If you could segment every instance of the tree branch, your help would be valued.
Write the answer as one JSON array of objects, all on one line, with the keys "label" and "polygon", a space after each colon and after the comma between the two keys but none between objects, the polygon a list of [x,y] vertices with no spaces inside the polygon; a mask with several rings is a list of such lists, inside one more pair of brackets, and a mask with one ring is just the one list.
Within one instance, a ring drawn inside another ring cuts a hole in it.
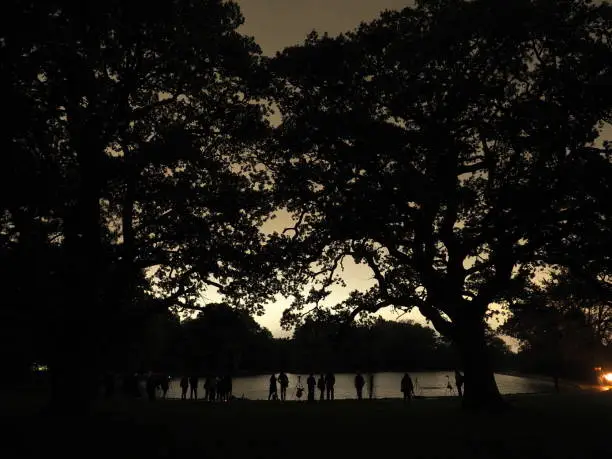
[{"label": "tree branch", "polygon": [[294,226],[285,228],[282,233],[283,234],[287,233],[289,231],[294,231],[294,235],[293,239],[297,239],[299,237],[300,233],[300,226],[303,222],[303,220],[306,214],[306,210],[303,210],[300,214],[298,220]]},{"label": "tree branch", "polygon": [[493,266],[493,262],[492,260],[488,260],[488,261],[473,265],[473,266],[465,270],[465,271],[466,276],[469,275],[480,272],[481,271],[486,268]]},{"label": "tree branch", "polygon": [[453,338],[455,333],[453,324],[442,316],[439,310],[430,305],[425,302],[423,302],[417,306],[425,318],[431,321],[434,327],[437,331],[443,335],[448,338]]},{"label": "tree branch", "polygon": [[372,306],[363,305],[358,307],[353,310],[349,315],[347,322],[349,324],[362,312],[374,313],[385,307],[392,305],[391,301],[383,301]]},{"label": "tree branch", "polygon": [[468,165],[464,165],[458,168],[458,172],[457,170],[458,175],[466,174],[467,173],[471,173],[486,169],[487,164],[484,160],[479,162]]},{"label": "tree branch", "polygon": [[217,282],[213,281],[209,279],[202,279],[202,282],[208,285],[215,287],[220,291],[218,292],[223,294],[227,293],[226,289],[227,287]]}]

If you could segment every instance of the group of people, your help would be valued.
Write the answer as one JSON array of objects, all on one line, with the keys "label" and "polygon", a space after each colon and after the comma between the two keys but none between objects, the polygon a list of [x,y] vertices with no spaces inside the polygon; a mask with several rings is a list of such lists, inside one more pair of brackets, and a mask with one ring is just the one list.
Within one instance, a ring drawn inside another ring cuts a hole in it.
[{"label": "group of people", "polygon": [[[145,392],[149,400],[155,400],[158,395],[165,399],[169,390],[171,377],[163,374],[149,372],[130,375],[124,378],[124,389],[126,393],[141,397]],[[306,390],[308,401],[314,402],[319,391],[319,400],[334,400],[334,391],[336,380],[334,373],[316,375],[311,372],[306,381],[306,389],[302,385],[300,376],[296,386],[295,397],[300,400]],[[220,376],[207,376],[203,385],[204,391],[204,400],[211,401],[229,401],[232,397],[232,379],[230,375]],[[278,375],[272,374],[269,379],[269,391],[268,400],[286,400],[289,383],[289,379],[286,373],[282,371]],[[199,377],[195,375],[181,377],[180,381],[181,393],[181,399],[186,400],[189,391],[189,399],[198,400],[198,393]],[[415,395],[415,386],[409,374],[405,373],[402,378],[400,388],[404,401],[410,401]],[[364,396],[363,392],[366,385],[366,378],[358,371],[354,378],[354,383],[357,399],[362,400]],[[459,371],[455,371],[455,383],[458,395],[463,396],[464,377]],[[109,374],[104,380],[107,397],[114,393],[114,376]],[[374,398],[374,374],[369,374],[367,380],[369,399]],[[448,375],[446,391],[454,392]]]},{"label": "group of people", "polygon": [[[334,400],[334,388],[336,380],[334,373],[321,374],[317,379],[314,374],[310,373],[306,382],[308,401],[315,401],[316,397],[316,391],[319,390],[319,400]],[[280,386],[280,400],[286,400],[287,390],[289,384],[289,380],[286,374],[282,372],[277,376],[273,373],[270,378],[268,400],[278,400],[278,386]],[[402,392],[404,401],[410,401],[415,395],[415,385],[408,373],[405,373],[401,379],[400,390]],[[366,385],[366,378],[358,371],[354,379],[354,385],[358,401],[363,399],[363,392]],[[455,371],[455,381],[458,394],[461,398],[463,394],[462,390],[464,381],[464,377],[459,371]],[[373,374],[369,374],[368,381],[368,386],[369,398],[372,399],[374,395],[374,378]],[[301,377],[298,377],[296,389],[296,398],[301,399],[304,389],[301,384]],[[453,389],[449,380],[447,388]]]},{"label": "group of people", "polygon": [[146,387],[147,397],[151,400],[155,400],[158,391],[161,391],[161,398],[165,399],[167,395],[170,385],[170,381],[171,377],[167,375],[163,374],[157,374],[150,372],[148,375],[146,382]]},{"label": "group of people", "polygon": [[111,372],[104,375],[103,380],[104,395],[111,398],[115,393],[115,387],[119,381],[125,395],[130,397],[141,398],[145,396],[150,400],[154,400],[159,396],[166,399],[170,386],[170,376],[165,374],[150,372],[145,372],[127,373],[122,375]]},{"label": "group of people", "polygon": [[[403,399],[408,402],[415,394],[415,385],[412,380],[409,374],[405,373],[401,381],[401,391],[403,394]],[[456,370],[455,373],[455,381],[457,392],[459,397],[463,396],[464,375],[460,371]],[[449,393],[453,393],[453,388],[448,375],[447,378],[447,386],[446,388]]]},{"label": "group of people", "polygon": [[[354,385],[356,390],[357,396],[359,400],[363,399],[363,390],[366,384],[366,380],[361,373],[357,372],[354,381]],[[371,400],[374,396],[374,376],[371,372],[368,376],[368,391],[369,397]]]},{"label": "group of people", "polygon": [[[312,372],[307,379],[307,397],[308,401],[314,401],[317,388],[320,394],[319,399],[324,400],[326,396],[328,400],[334,400],[335,375],[333,373],[321,374],[317,379]],[[268,400],[286,400],[287,390],[289,384],[289,380],[286,374],[281,371],[278,376],[272,374],[269,380],[269,391]],[[304,389],[299,378],[296,390],[296,396],[299,400],[302,397]],[[280,398],[278,394],[278,388],[280,385]]]},{"label": "group of people", "polygon": [[286,395],[289,384],[289,380],[287,375],[282,371],[278,374],[278,377],[272,374],[269,380],[269,391],[268,400],[279,400],[278,390],[278,386],[280,386],[280,400],[286,400]]},{"label": "group of people", "polygon": [[[334,388],[336,380],[334,373],[321,374],[318,378],[311,372],[306,380],[307,396],[307,400],[313,402],[316,398],[316,392],[319,391],[319,400],[334,400]],[[289,380],[286,373],[282,372],[277,376],[273,373],[269,380],[269,391],[268,400],[279,400],[278,387],[280,385],[280,400],[286,400],[287,389],[289,384]],[[405,373],[401,381],[401,385],[400,389],[404,396],[404,400],[410,400],[414,395],[414,385],[411,378],[408,373]],[[354,386],[356,391],[357,399],[363,400],[363,392],[366,385],[366,378],[358,371],[354,379]],[[374,397],[374,378],[373,374],[369,374],[368,379],[368,391],[370,400]],[[298,378],[298,382],[296,388],[296,397],[300,399],[304,389],[301,384],[301,378]]]},{"label": "group of people", "polygon": [[[226,375],[221,377],[209,375],[205,379],[203,386],[204,390],[204,400],[211,401],[229,401],[232,397],[232,379],[230,375]],[[189,399],[198,400],[198,393],[199,377],[195,375],[182,377],[180,382],[181,392],[181,400],[187,400],[187,393],[189,390]]]}]

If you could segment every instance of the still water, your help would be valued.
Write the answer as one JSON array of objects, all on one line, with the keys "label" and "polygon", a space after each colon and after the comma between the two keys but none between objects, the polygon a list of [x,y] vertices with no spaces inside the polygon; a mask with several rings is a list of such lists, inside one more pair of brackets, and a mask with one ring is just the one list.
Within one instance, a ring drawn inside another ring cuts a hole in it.
[{"label": "still water", "polygon": [[[414,372],[410,374],[415,386],[415,395],[420,396],[431,397],[455,395],[454,372]],[[553,382],[506,375],[496,374],[495,377],[501,394],[551,392],[553,389]],[[246,377],[238,377],[233,379],[233,396],[254,400],[267,400],[270,374]],[[403,395],[400,391],[400,383],[404,373],[375,373],[374,378],[374,398],[399,398]],[[356,395],[353,382],[355,374],[346,373],[336,374],[335,399],[355,399]],[[288,373],[289,381],[289,386],[287,393],[287,400],[297,400],[296,391],[299,375]],[[180,398],[180,378],[174,378],[171,382],[168,394],[168,398]],[[204,378],[200,378],[197,396],[204,397]],[[301,383],[305,388],[307,375],[301,375]],[[364,373],[366,384],[364,388],[364,396],[367,397],[367,377]],[[447,383],[449,379],[453,389],[453,393],[447,389]],[[316,394],[318,399],[318,390]]]}]

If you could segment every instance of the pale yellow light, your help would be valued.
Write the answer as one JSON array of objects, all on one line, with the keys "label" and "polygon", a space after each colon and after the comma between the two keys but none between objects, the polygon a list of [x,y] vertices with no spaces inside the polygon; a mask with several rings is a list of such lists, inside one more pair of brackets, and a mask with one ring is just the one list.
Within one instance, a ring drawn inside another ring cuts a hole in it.
[{"label": "pale yellow light", "polygon": [[603,375],[603,379],[608,382],[612,383],[612,373],[607,373]]}]

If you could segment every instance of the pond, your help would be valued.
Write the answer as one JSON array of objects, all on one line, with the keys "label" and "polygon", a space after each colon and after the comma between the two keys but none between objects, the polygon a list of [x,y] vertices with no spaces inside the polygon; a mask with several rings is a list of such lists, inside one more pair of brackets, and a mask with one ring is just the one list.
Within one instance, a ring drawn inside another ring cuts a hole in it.
[{"label": "pond", "polygon": [[[453,371],[439,372],[413,372],[409,373],[415,385],[415,395],[427,397],[449,396],[456,395]],[[499,374],[494,374],[501,394],[552,392],[554,387],[552,381],[539,380],[521,377]],[[270,375],[257,375],[259,376],[237,377],[233,379],[233,395],[252,400],[267,400]],[[374,398],[401,398],[400,384],[404,373],[384,372],[374,374]],[[353,383],[355,374],[347,373],[336,374],[335,399],[356,399],[356,394]],[[299,400],[296,396],[296,389],[299,377],[305,388],[307,375],[300,375],[288,373],[289,385],[287,392],[287,400]],[[180,378],[172,378],[167,398],[180,398]],[[200,378],[198,386],[198,397],[204,397],[204,378]],[[449,380],[453,388],[452,392],[447,389],[447,384]],[[368,397],[367,384],[364,390],[364,396]],[[368,375],[363,374],[367,383]]]}]

